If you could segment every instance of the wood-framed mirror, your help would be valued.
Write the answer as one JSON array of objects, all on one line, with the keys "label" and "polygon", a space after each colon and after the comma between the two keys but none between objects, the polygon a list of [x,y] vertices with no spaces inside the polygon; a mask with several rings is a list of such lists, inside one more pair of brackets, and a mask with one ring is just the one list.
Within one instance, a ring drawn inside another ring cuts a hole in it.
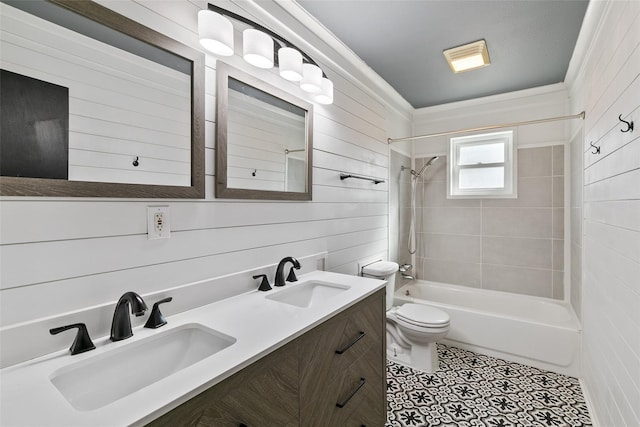
[{"label": "wood-framed mirror", "polygon": [[217,67],[216,179],[215,196],[221,198],[276,200],[312,200],[313,108],[311,104],[218,60]]},{"label": "wood-framed mirror", "polygon": [[0,142],[0,196],[9,196],[156,198],[204,198],[204,54],[92,1],[60,0],[1,0],[2,71],[0,99],[2,103],[2,138]]}]

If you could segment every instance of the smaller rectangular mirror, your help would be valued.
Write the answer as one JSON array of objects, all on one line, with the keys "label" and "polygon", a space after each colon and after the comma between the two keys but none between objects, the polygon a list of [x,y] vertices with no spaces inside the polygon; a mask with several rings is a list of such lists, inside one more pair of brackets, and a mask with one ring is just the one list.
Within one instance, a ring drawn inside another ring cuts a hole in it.
[{"label": "smaller rectangular mirror", "polygon": [[216,158],[216,198],[289,200],[312,200],[312,124],[313,112],[312,105],[233,67],[218,61],[217,72],[217,125]]}]

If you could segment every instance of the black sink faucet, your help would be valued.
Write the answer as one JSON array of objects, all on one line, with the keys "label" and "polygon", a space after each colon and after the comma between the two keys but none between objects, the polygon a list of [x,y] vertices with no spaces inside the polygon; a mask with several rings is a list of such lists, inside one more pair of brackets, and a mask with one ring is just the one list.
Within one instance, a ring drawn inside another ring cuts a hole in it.
[{"label": "black sink faucet", "polygon": [[284,286],[285,284],[284,271],[284,267],[286,263],[290,262],[293,264],[293,268],[297,269],[301,268],[300,264],[295,258],[291,257],[284,257],[279,263],[277,267],[275,277],[274,286]]},{"label": "black sink faucet", "polygon": [[112,323],[110,339],[113,341],[123,340],[129,338],[133,335],[128,307],[130,304],[131,310],[131,314],[138,317],[143,315],[147,308],[146,304],[140,296],[134,292],[127,292],[122,295],[116,305]]}]

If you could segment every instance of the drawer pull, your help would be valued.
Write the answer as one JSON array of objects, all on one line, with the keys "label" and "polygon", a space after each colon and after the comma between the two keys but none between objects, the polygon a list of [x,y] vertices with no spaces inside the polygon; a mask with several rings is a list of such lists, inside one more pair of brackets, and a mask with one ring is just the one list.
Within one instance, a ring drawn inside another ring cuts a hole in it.
[{"label": "drawer pull", "polygon": [[362,331],[361,331],[357,337],[350,343],[343,348],[338,350],[336,350],[336,354],[342,354],[345,352],[354,345],[361,339],[366,335],[366,333]]},{"label": "drawer pull", "polygon": [[359,384],[356,389],[354,389],[352,393],[342,402],[335,403],[338,408],[343,408],[352,398],[365,384],[366,382],[365,378],[361,378]]}]

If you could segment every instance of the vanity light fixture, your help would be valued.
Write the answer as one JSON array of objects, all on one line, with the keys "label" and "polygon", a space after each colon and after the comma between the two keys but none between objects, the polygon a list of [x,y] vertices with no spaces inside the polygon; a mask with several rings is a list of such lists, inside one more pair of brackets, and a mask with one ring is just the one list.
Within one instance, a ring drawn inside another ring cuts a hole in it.
[{"label": "vanity light fixture", "polygon": [[204,48],[213,53],[220,56],[232,56],[234,52],[233,24],[228,19],[216,12],[209,10],[201,10],[198,14],[198,28],[200,43]]},{"label": "vanity light fixture", "polygon": [[302,68],[303,72],[302,80],[300,82],[300,87],[305,91],[311,93],[315,93],[320,92],[321,88],[322,80],[323,76],[322,71],[317,65],[306,63],[304,63]]},{"label": "vanity light fixture", "polygon": [[300,81],[302,78],[302,69],[303,61],[302,54],[294,48],[284,47],[278,50],[279,69],[281,77],[290,81]]},{"label": "vanity light fixture", "polygon": [[270,36],[263,32],[252,28],[243,31],[243,57],[245,61],[259,68],[268,69],[272,68],[274,64],[274,43]]},{"label": "vanity light fixture", "polygon": [[[278,66],[281,77],[289,81],[300,82],[301,89],[314,95],[314,100],[319,103],[326,104],[333,104],[333,84],[313,59],[303,51],[277,34],[245,17],[241,16],[215,5],[208,4],[208,9],[198,12],[198,27],[200,42],[204,48],[217,55],[224,56],[233,56],[233,25],[229,19],[235,20],[251,27],[243,31],[243,58],[249,63],[257,67],[267,69]],[[277,55],[273,55],[277,47]]]},{"label": "vanity light fixture", "polygon": [[444,50],[443,53],[449,65],[454,73],[458,73],[484,67],[490,65],[490,59],[485,40],[483,39],[467,44]]},{"label": "vanity light fixture", "polygon": [[314,97],[315,101],[321,104],[333,104],[333,83],[328,79],[323,77],[321,83],[321,89],[319,93]]}]

